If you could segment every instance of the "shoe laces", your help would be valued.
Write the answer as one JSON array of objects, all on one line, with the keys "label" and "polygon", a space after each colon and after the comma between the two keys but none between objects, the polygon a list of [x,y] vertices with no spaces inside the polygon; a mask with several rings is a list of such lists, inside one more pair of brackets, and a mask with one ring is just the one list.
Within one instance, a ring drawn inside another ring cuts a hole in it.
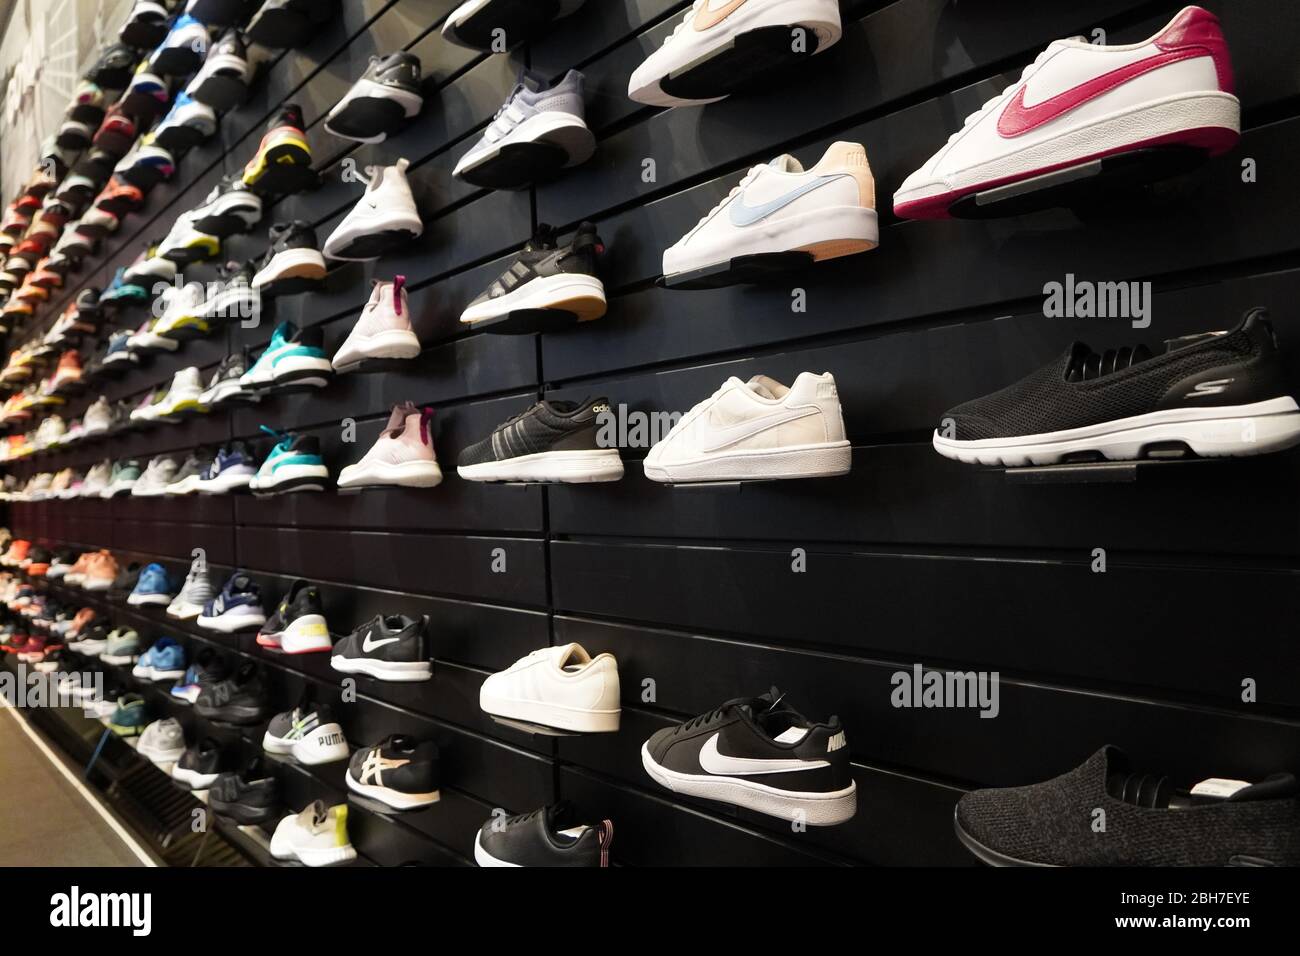
[{"label": "shoe laces", "polygon": [[698,223],[703,223],[711,218],[722,208],[746,189],[763,169],[767,168],[767,164],[758,164],[751,168],[741,180],[729,191],[727,195],[716,204]]},{"label": "shoe laces", "polygon": [[1048,54],[1052,50],[1050,46],[1043,51],[1023,70],[1019,80],[1014,84],[984,103],[981,107],[966,118],[961,129],[956,131],[949,137],[948,142],[952,142],[960,136],[969,128],[985,116],[994,106],[1000,102],[1008,91],[1021,85],[1033,75],[1041,66]]}]

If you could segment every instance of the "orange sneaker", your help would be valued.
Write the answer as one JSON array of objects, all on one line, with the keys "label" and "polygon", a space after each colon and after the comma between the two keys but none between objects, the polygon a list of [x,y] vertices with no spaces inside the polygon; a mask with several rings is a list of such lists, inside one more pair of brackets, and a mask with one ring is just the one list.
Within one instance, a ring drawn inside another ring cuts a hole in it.
[{"label": "orange sneaker", "polygon": [[79,353],[74,349],[69,349],[62,354],[53,376],[53,387],[58,388],[70,382],[81,382],[83,371]]},{"label": "orange sneaker", "polygon": [[118,575],[120,570],[118,563],[110,551],[104,550],[92,555],[81,583],[84,589],[90,591],[107,591],[111,586]]},{"label": "orange sneaker", "polygon": [[311,168],[312,156],[304,129],[304,123],[301,107],[291,103],[285,105],[278,115],[273,119],[254,156],[245,167],[242,180],[246,186],[256,187],[259,192],[286,194],[299,191],[315,183],[317,176]]}]

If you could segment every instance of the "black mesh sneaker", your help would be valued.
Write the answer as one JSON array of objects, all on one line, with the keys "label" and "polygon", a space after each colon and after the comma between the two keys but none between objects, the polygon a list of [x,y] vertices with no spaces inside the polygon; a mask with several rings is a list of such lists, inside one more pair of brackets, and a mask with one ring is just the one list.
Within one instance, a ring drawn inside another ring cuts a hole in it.
[{"label": "black mesh sneaker", "polygon": [[202,66],[187,88],[187,92],[196,101],[210,106],[215,110],[225,112],[241,104],[247,94],[251,72],[246,45],[238,30],[232,28],[226,30],[219,39],[209,50]]},{"label": "black mesh sneaker", "polygon": [[411,618],[400,615],[378,616],[362,625],[335,645],[331,658],[331,666],[342,673],[361,674],[385,681],[404,682],[429,680],[432,675],[432,661],[427,639],[428,617]]},{"label": "black mesh sneaker", "polygon": [[138,56],[134,50],[122,43],[117,43],[109,46],[102,51],[97,61],[84,75],[85,79],[105,89],[120,90],[125,88],[137,63]]},{"label": "black mesh sneaker", "polygon": [[398,810],[413,810],[430,805],[440,800],[439,753],[436,744],[401,735],[392,735],[376,745],[359,750],[352,756],[346,777],[348,788],[354,792]]},{"label": "black mesh sneaker", "polygon": [[946,457],[970,463],[1007,466],[1040,465],[1093,458],[1128,459],[1177,456],[1188,452],[1207,457],[1254,455],[1288,448],[1300,442],[1300,408],[1288,393],[1275,336],[1264,309],[1250,309],[1235,329],[1167,340],[1164,351],[1156,355],[1145,346],[1096,353],[1076,341],[1059,360],[1005,389],[947,411],[933,437],[934,448]]},{"label": "black mesh sneaker", "polygon": [[326,22],[335,16],[337,8],[337,0],[265,0],[249,23],[246,31],[250,40],[272,48],[296,47],[308,42]]},{"label": "black mesh sneaker", "polygon": [[206,719],[239,725],[250,725],[259,723],[269,716],[270,710],[268,689],[261,669],[256,662],[247,661],[233,675],[223,680],[203,685],[194,705],[197,713]]},{"label": "black mesh sneaker", "polygon": [[270,244],[252,281],[252,289],[266,296],[290,295],[310,291],[318,287],[327,275],[326,263],[318,245],[315,232],[309,223],[302,221],[274,224],[269,231]]},{"label": "black mesh sneaker", "polygon": [[[960,841],[985,863],[1002,866],[1300,866],[1300,788],[1292,774],[1276,774],[1258,783],[1213,777],[1191,785],[1177,783],[1164,776],[1133,773],[1122,751],[1105,746],[1079,767],[1050,781],[1022,787],[978,790],[964,795],[955,808],[954,824]],[[1099,809],[1105,812],[1105,831],[1094,829]]]},{"label": "black mesh sneaker", "polygon": [[231,772],[229,756],[222,751],[220,743],[211,737],[204,737],[186,749],[182,756],[173,767],[171,776],[174,781],[190,790],[206,790],[212,787],[222,772]]},{"label": "black mesh sneaker", "polygon": [[623,475],[623,465],[617,448],[598,447],[599,416],[610,409],[605,397],[580,402],[560,401],[540,401],[501,425],[487,438],[464,449],[458,459],[458,476],[469,481],[540,482],[566,482],[579,483],[620,480]]},{"label": "black mesh sneaker", "polygon": [[605,314],[607,305],[603,283],[597,275],[596,262],[604,247],[593,223],[583,222],[569,243],[560,246],[553,228],[544,224],[539,225],[534,236],[519,254],[511,267],[465,309],[460,322],[473,325],[498,320],[516,313],[548,313],[557,320],[586,321],[599,318]]},{"label": "black mesh sneaker", "polygon": [[332,646],[319,589],[312,583],[302,579],[294,581],[270,618],[259,630],[256,640],[260,646],[281,650],[285,654],[296,654],[331,651]]},{"label": "black mesh sneaker", "polygon": [[570,806],[562,803],[512,817],[494,817],[483,825],[475,839],[475,860],[482,867],[608,867],[610,846],[613,838],[613,824],[609,819],[592,826],[573,820]]},{"label": "black mesh sneaker", "polygon": [[241,825],[254,825],[268,822],[276,817],[279,801],[279,790],[277,781],[262,758],[258,756],[248,765],[239,771],[221,773],[212,784],[209,793],[208,805],[213,812],[233,820]]},{"label": "black mesh sneaker", "polygon": [[717,709],[676,726],[658,731],[642,747],[642,762],[649,776],[673,792],[741,806],[768,815],[816,826],[838,825],[852,818],[856,811],[856,784],[851,776],[845,730],[836,716],[822,723],[812,722],[783,702],[783,695],[774,687],[766,695],[729,701]]},{"label": "black mesh sneaker", "polygon": [[364,143],[378,143],[399,129],[404,121],[417,115],[422,108],[421,79],[421,64],[418,56],[400,51],[384,57],[371,57],[367,69],[329,113],[325,121],[326,130],[336,136]]}]

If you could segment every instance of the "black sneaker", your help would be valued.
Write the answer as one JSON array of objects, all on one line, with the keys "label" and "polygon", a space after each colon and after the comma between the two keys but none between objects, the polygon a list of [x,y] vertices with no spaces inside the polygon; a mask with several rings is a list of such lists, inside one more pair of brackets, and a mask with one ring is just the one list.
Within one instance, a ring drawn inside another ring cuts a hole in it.
[{"label": "black sneaker", "polygon": [[236,772],[221,772],[209,790],[208,806],[214,813],[233,820],[240,825],[255,825],[269,822],[278,816],[279,793],[278,782],[271,773],[265,761],[259,756],[243,769]]},{"label": "black sneaker", "polygon": [[84,76],[85,79],[105,89],[121,90],[126,87],[137,64],[138,55],[134,50],[122,43],[118,43],[109,46],[101,51],[100,57]]},{"label": "black sneaker", "polygon": [[405,735],[392,735],[376,745],[359,750],[352,756],[346,776],[348,788],[357,794],[380,802],[396,810],[411,810],[431,805],[440,799],[439,754],[437,746],[431,741],[422,742]]},{"label": "black sneaker", "polygon": [[[1079,767],[1050,781],[1023,787],[978,790],[964,795],[956,806],[954,821],[959,840],[985,863],[1001,866],[1300,866],[1300,788],[1292,774],[1276,774],[1256,784],[1212,777],[1194,785],[1181,785],[1162,776],[1134,774],[1121,750],[1105,746]],[[1105,812],[1105,832],[1093,831],[1098,807]]]},{"label": "black sneaker", "polygon": [[580,483],[619,480],[623,475],[623,466],[617,448],[598,447],[599,415],[610,409],[606,398],[579,402],[542,400],[501,425],[487,438],[464,449],[459,455],[457,473],[464,480],[499,482],[553,482]]},{"label": "black sneaker", "polygon": [[123,599],[134,590],[144,566],[141,562],[131,562],[120,567],[118,574],[108,589],[110,597]]},{"label": "black sneaker", "polygon": [[493,45],[500,29],[510,47],[523,43],[540,34],[556,19],[570,15],[582,5],[582,0],[549,0],[543,3],[536,0],[464,0],[449,14],[441,30],[443,38],[454,44],[486,52],[496,52]]},{"label": "black sneaker", "polygon": [[248,660],[231,677],[202,687],[194,705],[197,713],[206,719],[240,725],[253,725],[266,720],[270,713],[269,694],[262,670],[257,663]]},{"label": "black sneaker", "polygon": [[211,788],[222,773],[231,771],[229,755],[222,751],[219,741],[209,737],[205,737],[186,749],[182,756],[173,767],[171,776],[174,781],[191,790],[207,790]]},{"label": "black sneaker", "polygon": [[342,673],[362,674],[381,680],[398,682],[423,681],[432,678],[432,662],[426,634],[428,623],[427,615],[416,619],[398,615],[377,617],[362,625],[335,645],[331,658],[331,666]]},{"label": "black sneaker", "polygon": [[398,51],[385,57],[371,57],[368,68],[347,93],[331,110],[325,120],[325,129],[336,136],[364,143],[378,143],[399,129],[404,121],[418,115],[424,103],[421,91],[421,64],[417,55]]},{"label": "black sneaker", "polygon": [[246,32],[250,40],[268,47],[277,48],[297,47],[309,42],[323,25],[335,16],[337,4],[334,0],[266,0],[248,24]]},{"label": "black sneaker", "polygon": [[314,703],[308,692],[293,710],[276,715],[271,721],[263,737],[262,748],[265,753],[292,757],[303,765],[319,765],[349,758],[349,750],[343,730],[327,705]]},{"label": "black sneaker", "polygon": [[609,867],[609,851],[613,836],[613,823],[607,819],[591,827],[571,819],[572,813],[567,804],[557,804],[509,818],[493,818],[483,825],[475,839],[475,859],[480,867]]},{"label": "black sneaker", "polygon": [[249,231],[262,218],[263,206],[262,199],[245,185],[240,174],[236,173],[222,179],[209,193],[202,204],[192,212],[192,226],[201,232],[223,238],[235,234]]},{"label": "black sneaker", "polygon": [[319,287],[326,276],[326,264],[318,245],[315,232],[309,223],[298,221],[274,224],[269,231],[271,244],[261,261],[260,266],[252,281],[252,288],[265,296],[274,296],[296,294],[313,290]]},{"label": "black sneaker", "polygon": [[1155,355],[1145,346],[1096,353],[1076,341],[1061,359],[997,393],[962,404],[945,413],[932,439],[935,449],[946,457],[970,463],[1007,466],[1044,465],[1073,460],[1182,456],[1188,451],[1206,457],[1253,455],[1285,449],[1300,443],[1300,407],[1289,394],[1274,333],[1264,308],[1251,309],[1233,330],[1188,336],[1164,342],[1165,350]]},{"label": "black sneaker", "polygon": [[837,716],[823,723],[813,723],[785,703],[775,687],[766,695],[729,701],[717,709],[676,726],[658,731],[642,747],[642,762],[650,777],[673,792],[732,804],[772,816],[815,826],[837,825],[851,819],[856,811],[856,785],[851,775],[846,734]]},{"label": "black sneaker", "polygon": [[168,6],[160,0],[135,0],[126,21],[119,31],[119,38],[122,43],[138,50],[151,50],[163,41],[168,32]]},{"label": "black sneaker", "polygon": [[277,649],[287,654],[296,654],[331,651],[332,646],[319,589],[303,578],[294,581],[268,621],[259,630],[256,640],[260,646]]},{"label": "black sneaker", "polygon": [[257,4],[255,0],[190,0],[183,11],[204,23],[213,26],[231,26],[244,22]]},{"label": "black sneaker", "polygon": [[595,225],[584,221],[568,244],[560,245],[552,228],[542,223],[508,270],[463,311],[460,321],[471,326],[512,317],[516,323],[530,322],[536,327],[516,329],[520,331],[546,330],[541,323],[556,327],[603,317],[607,306],[604,287],[596,272],[597,257],[604,250]]},{"label": "black sneaker", "polygon": [[203,64],[186,89],[193,100],[207,105],[220,112],[231,110],[243,102],[247,94],[251,71],[246,45],[240,32],[234,28],[226,30],[220,38],[209,50]]},{"label": "black sneaker", "polygon": [[227,356],[221,363],[209,382],[209,386],[200,396],[200,402],[210,408],[218,407],[237,402],[255,403],[260,400],[260,394],[255,390],[242,385],[240,381],[250,366],[249,349],[246,347],[240,351]]}]

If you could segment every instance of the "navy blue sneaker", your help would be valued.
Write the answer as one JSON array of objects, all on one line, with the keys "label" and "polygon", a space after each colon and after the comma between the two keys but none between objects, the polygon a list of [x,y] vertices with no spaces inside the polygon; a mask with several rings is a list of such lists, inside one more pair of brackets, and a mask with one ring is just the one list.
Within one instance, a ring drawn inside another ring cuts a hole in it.
[{"label": "navy blue sneaker", "polygon": [[227,581],[218,595],[206,605],[196,622],[199,627],[229,633],[240,630],[261,627],[266,621],[259,588],[247,573],[237,569]]},{"label": "navy blue sneaker", "polygon": [[200,493],[211,494],[222,494],[247,488],[257,472],[256,458],[250,447],[245,442],[236,440],[220,448],[207,470],[198,481],[197,489]]},{"label": "navy blue sneaker", "polygon": [[156,563],[151,563],[141,571],[135,587],[127,599],[127,603],[134,606],[157,605],[167,606],[175,595],[175,589],[169,579],[166,569]]}]

